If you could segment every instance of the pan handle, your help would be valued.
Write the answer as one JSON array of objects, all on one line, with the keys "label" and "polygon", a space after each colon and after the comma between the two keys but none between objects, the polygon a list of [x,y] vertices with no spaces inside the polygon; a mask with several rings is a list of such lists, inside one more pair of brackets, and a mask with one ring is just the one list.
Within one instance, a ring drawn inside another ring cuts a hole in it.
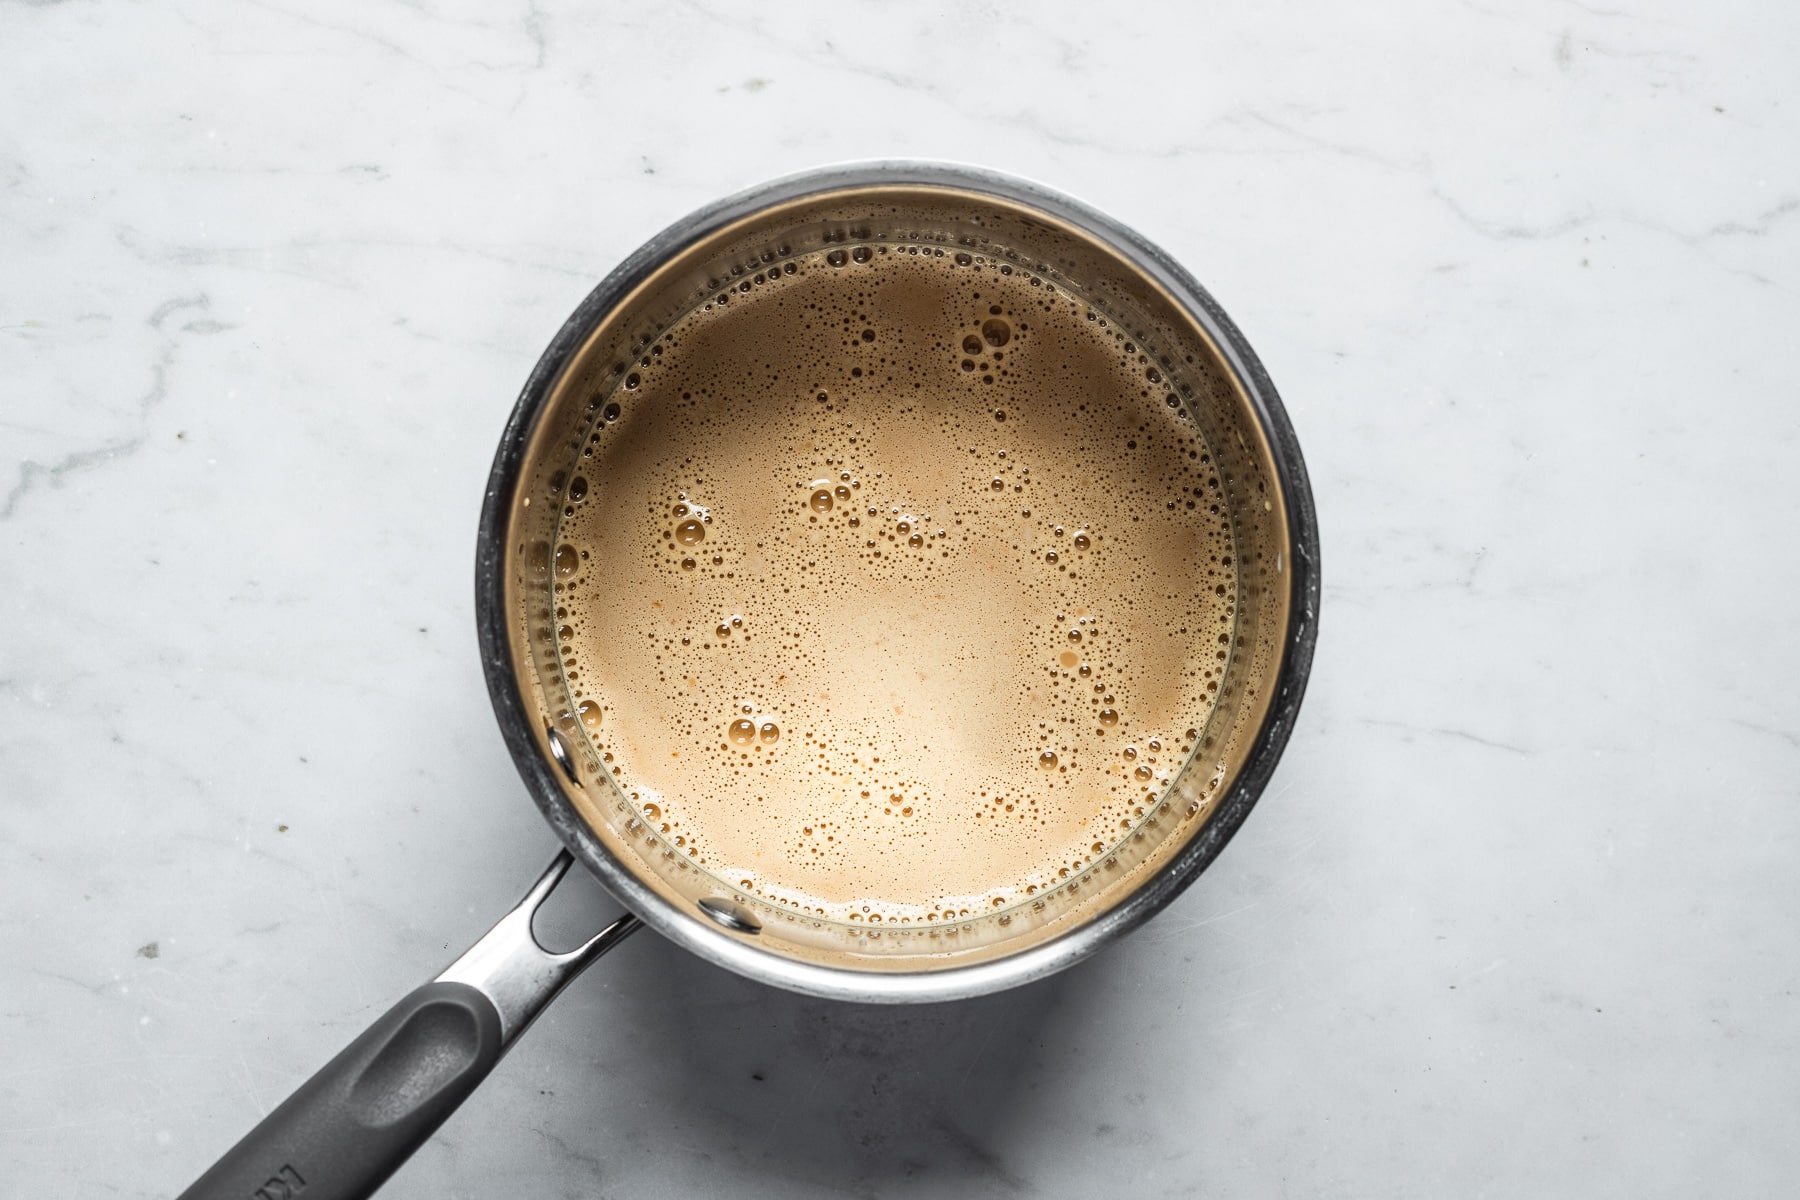
[{"label": "pan handle", "polygon": [[545,951],[531,931],[532,917],[572,864],[571,854],[564,850],[515,908],[438,977],[406,996],[272,1112],[184,1193],[179,1200],[307,1200],[361,1200],[372,1195],[483,1080],[514,1041],[572,979],[640,926],[634,915],[623,916],[576,949],[559,955]]}]

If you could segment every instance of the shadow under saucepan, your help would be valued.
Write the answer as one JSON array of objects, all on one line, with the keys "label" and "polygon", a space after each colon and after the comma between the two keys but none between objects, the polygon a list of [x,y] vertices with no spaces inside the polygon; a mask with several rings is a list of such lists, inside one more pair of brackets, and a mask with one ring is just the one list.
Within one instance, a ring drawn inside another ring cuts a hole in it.
[{"label": "shadow under saucepan", "polygon": [[[1009,1165],[1010,1133],[1031,1113],[1049,1042],[1060,1042],[1095,1014],[1079,999],[1103,965],[1091,961],[1038,983],[975,999],[926,1005],[864,1005],[817,999],[756,983],[705,962],[645,930],[612,954],[556,1005],[537,1044],[561,1043],[562,1062],[533,1068],[553,1106],[538,1130],[580,1177],[619,1194],[729,1194],[748,1200],[765,1196],[1012,1195],[1032,1189]],[[550,945],[570,945],[619,909],[593,880],[576,874],[560,888],[538,920],[538,934]]]},{"label": "shadow under saucepan", "polygon": [[649,934],[633,948],[630,985],[616,992],[638,1034],[664,1048],[665,1073],[653,1095],[689,1132],[688,1149],[736,1162],[725,1174],[753,1173],[840,1192],[882,1194],[905,1184],[952,1186],[962,1195],[984,1190],[1011,1191],[1017,1186],[992,1140],[1002,1116],[1017,1107],[1021,1076],[1042,1051],[1042,1028],[1072,982],[1069,973],[997,995],[930,1005],[861,1005],[805,997],[742,979]]}]

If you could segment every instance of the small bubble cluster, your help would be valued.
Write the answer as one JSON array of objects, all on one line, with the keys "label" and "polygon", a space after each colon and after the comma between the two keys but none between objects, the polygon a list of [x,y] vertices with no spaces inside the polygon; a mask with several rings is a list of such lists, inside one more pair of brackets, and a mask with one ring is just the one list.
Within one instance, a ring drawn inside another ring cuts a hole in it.
[{"label": "small bubble cluster", "polygon": [[1230,528],[1214,458],[1186,413],[1175,370],[1068,288],[986,255],[878,242],[780,258],[735,275],[613,373],[593,404],[594,428],[562,487],[566,505],[555,542],[537,551],[552,604],[546,633],[573,697],[569,719],[663,840],[734,887],[807,914],[865,924],[953,921],[1020,902],[1103,859],[1155,806],[1195,748],[1222,681],[1234,632],[1236,587]]}]

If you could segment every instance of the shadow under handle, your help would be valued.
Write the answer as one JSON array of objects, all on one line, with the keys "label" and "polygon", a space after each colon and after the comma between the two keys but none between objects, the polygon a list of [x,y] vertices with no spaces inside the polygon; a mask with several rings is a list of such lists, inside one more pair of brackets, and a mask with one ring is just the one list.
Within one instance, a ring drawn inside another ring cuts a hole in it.
[{"label": "shadow under handle", "polygon": [[509,1047],[559,992],[588,966],[639,927],[636,917],[626,914],[573,951],[557,955],[543,950],[530,929],[535,913],[572,864],[564,850],[515,908],[437,978],[407,995],[273,1111],[177,1199],[182,1200],[298,1200],[361,1200],[372,1195],[428,1138],[489,1073]]}]

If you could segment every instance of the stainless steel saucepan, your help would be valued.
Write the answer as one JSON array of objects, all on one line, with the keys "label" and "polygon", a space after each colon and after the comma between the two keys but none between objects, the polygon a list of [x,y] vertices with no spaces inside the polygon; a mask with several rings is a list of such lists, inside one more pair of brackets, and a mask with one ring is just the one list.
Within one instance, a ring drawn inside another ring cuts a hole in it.
[{"label": "stainless steel saucepan", "polygon": [[[603,281],[561,327],[528,380],[498,446],[477,536],[476,600],[483,666],[498,722],[527,788],[565,848],[516,908],[441,974],[406,997],[271,1113],[183,1195],[193,1200],[341,1200],[371,1195],[470,1093],[551,999],[581,971],[643,924],[699,956],[759,981],[809,994],[862,1002],[935,1002],[996,991],[1058,972],[1142,923],[1176,897],[1220,851],[1253,807],[1291,734],[1312,659],[1319,592],[1317,526],[1301,452],[1273,386],[1235,325],[1186,272],[1139,235],[1087,207],[1036,185],[968,167],[879,162],[830,168],[767,184],[700,210],[656,236]],[[973,917],[882,928],[836,922],[771,903],[712,874],[660,834],[610,776],[579,719],[550,634],[555,578],[550,562],[573,468],[603,424],[624,371],[680,315],[798,254],[878,243],[989,257],[1078,292],[1164,365],[1178,418],[1193,422],[1218,463],[1239,568],[1234,633],[1216,708],[1161,801],[1089,867],[1015,905]],[[532,915],[578,859],[631,913],[567,954],[546,953],[532,935]]]}]

